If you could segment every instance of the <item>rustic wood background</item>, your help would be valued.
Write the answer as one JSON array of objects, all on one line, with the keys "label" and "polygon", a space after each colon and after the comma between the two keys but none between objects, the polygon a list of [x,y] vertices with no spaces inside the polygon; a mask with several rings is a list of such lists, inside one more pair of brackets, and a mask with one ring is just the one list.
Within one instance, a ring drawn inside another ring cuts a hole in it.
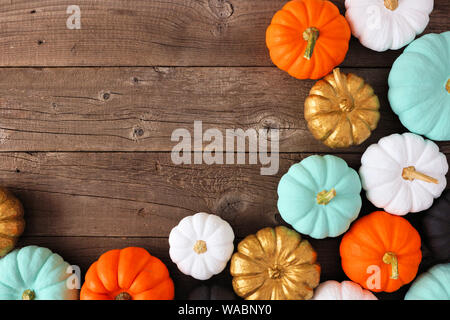
[{"label": "rustic wood background", "polygon": [[[406,131],[390,108],[387,99],[387,78],[391,65],[402,50],[377,53],[363,47],[353,38],[346,58],[342,65],[343,71],[357,73],[373,85],[382,102],[380,126],[363,146],[333,151],[312,138],[303,119],[303,102],[314,81],[298,81],[273,66],[265,46],[265,30],[275,12],[282,7],[285,0],[110,0],[106,1],[70,0],[0,0],[0,183],[14,191],[23,202],[26,209],[27,228],[18,245],[34,244],[48,247],[85,271],[104,251],[133,245],[144,247],[167,263],[175,283],[177,299],[187,298],[190,291],[202,283],[180,273],[168,256],[168,234],[182,217],[203,211],[219,215],[231,223],[239,240],[265,226],[274,226],[282,223],[276,207],[278,181],[291,165],[311,154],[333,153],[343,158],[354,168],[358,169],[362,152],[385,135]],[[170,161],[171,133],[176,127],[192,129],[194,120],[202,120],[205,128],[280,129],[280,170],[276,176],[260,176],[260,165],[175,165]],[[322,267],[322,280],[345,280],[338,252],[340,238],[311,241]],[[446,0],[435,0],[435,8],[425,33],[449,31],[450,2]],[[81,30],[66,29],[67,7],[75,3],[81,7]],[[231,288],[228,270],[206,282]],[[421,272],[436,263],[424,245]],[[401,299],[407,289],[406,285],[396,293],[376,295],[384,299]],[[406,217],[420,230],[421,214],[410,214]],[[437,143],[450,159],[450,142]],[[365,200],[362,215],[376,209]],[[334,1],[344,14],[344,0]]]}]

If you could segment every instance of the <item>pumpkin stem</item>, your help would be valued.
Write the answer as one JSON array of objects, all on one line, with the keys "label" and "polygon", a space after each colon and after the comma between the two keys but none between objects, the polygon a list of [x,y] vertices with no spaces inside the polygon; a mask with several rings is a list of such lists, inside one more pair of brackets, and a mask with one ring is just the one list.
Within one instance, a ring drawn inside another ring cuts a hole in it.
[{"label": "pumpkin stem", "polygon": [[206,252],[207,251],[207,247],[206,242],[202,240],[198,240],[195,244],[193,250],[198,254],[202,254]]},{"label": "pumpkin stem", "polygon": [[277,266],[273,266],[275,267],[269,267],[268,272],[270,278],[273,279],[278,279],[282,277],[282,270]]},{"label": "pumpkin stem", "polygon": [[421,180],[425,182],[431,183],[438,184],[438,180],[434,178],[420,172],[416,171],[415,167],[413,166],[409,166],[411,167],[405,167],[402,172],[402,177],[403,179],[412,181],[415,179]]},{"label": "pumpkin stem", "polygon": [[22,300],[34,300],[36,297],[35,292],[33,290],[29,289],[28,289],[24,291],[22,295]]},{"label": "pumpkin stem", "polygon": [[450,77],[447,81],[446,85],[446,89],[449,94],[450,92]]},{"label": "pumpkin stem", "polygon": [[390,264],[392,267],[391,279],[398,279],[399,274],[398,271],[398,260],[396,254],[392,252],[386,252],[383,257],[382,259],[385,264]]},{"label": "pumpkin stem", "polygon": [[330,191],[324,190],[323,191],[318,193],[317,196],[317,203],[321,205],[327,205],[336,195],[336,191],[333,187]]},{"label": "pumpkin stem", "polygon": [[118,294],[115,298],[115,300],[132,300],[132,296],[128,293],[126,292],[122,292]]},{"label": "pumpkin stem", "polygon": [[386,8],[392,11],[396,10],[398,7],[398,0],[384,0],[384,4]]},{"label": "pumpkin stem", "polygon": [[303,33],[303,39],[307,42],[307,46],[305,50],[304,57],[305,58],[309,60],[312,56],[317,40],[319,36],[319,29],[318,29],[314,27],[308,27]]},{"label": "pumpkin stem", "polygon": [[350,112],[353,110],[354,106],[354,102],[353,98],[348,89],[347,82],[347,76],[341,73],[339,68],[335,68],[333,71],[333,75],[335,80],[337,89],[340,94],[342,97],[340,98],[339,105],[340,109],[345,112]]}]

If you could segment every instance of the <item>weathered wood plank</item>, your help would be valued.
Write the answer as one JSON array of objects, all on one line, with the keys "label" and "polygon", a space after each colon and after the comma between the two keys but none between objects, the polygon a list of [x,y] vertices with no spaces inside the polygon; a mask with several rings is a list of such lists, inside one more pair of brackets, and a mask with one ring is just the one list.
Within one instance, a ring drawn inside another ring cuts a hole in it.
[{"label": "weathered wood plank", "polygon": [[[119,249],[131,246],[137,246],[145,248],[153,255],[161,259],[167,266],[174,281],[176,292],[176,299],[185,299],[189,298],[189,294],[199,286],[204,285],[218,285],[232,291],[231,282],[231,278],[228,265],[223,272],[207,281],[199,281],[192,278],[181,273],[176,266],[170,259],[169,254],[168,238],[154,238],[148,237],[126,238],[96,237],[23,237],[19,242],[18,246],[35,245],[47,247],[59,254],[67,261],[71,264],[78,265],[82,273],[82,279],[84,282],[84,275],[91,264],[98,259],[101,254],[112,249]],[[343,272],[340,263],[339,246],[341,238],[329,239],[322,240],[308,239],[318,254],[318,261],[321,266],[321,282],[329,280],[335,280],[339,281],[348,280]],[[409,286],[404,286],[399,291],[392,293],[381,293],[376,295],[381,299],[402,299]],[[425,250],[423,259],[419,273],[427,270],[434,262],[430,260]],[[236,244],[240,240],[236,239]]]},{"label": "weathered wood plank", "polygon": [[[170,151],[178,143],[170,141],[174,129],[187,128],[193,136],[193,125],[196,120],[203,121],[203,131],[215,127],[225,135],[226,129],[280,129],[280,152],[361,152],[384,136],[407,131],[390,108],[387,98],[387,85],[388,69],[344,69],[344,72],[352,72],[361,76],[373,86],[381,101],[381,120],[379,126],[368,141],[361,146],[338,150],[332,150],[313,138],[303,117],[303,104],[314,81],[299,81],[273,68],[251,68],[22,68],[2,69],[0,73],[0,151]],[[443,152],[450,152],[450,142],[440,143]]]},{"label": "weathered wood plank", "polygon": [[[167,237],[170,231],[183,217],[199,212],[207,212],[216,214],[222,217],[232,225],[237,236],[243,237],[264,227],[277,225],[283,222],[277,210],[277,187],[280,177],[295,163],[311,154],[281,154],[279,173],[273,176],[260,176],[260,165],[174,165],[168,153],[0,153],[0,181],[3,186],[11,188],[24,203],[27,223],[26,236],[100,236]],[[339,154],[353,168],[358,169],[360,165],[360,154]],[[375,208],[366,201],[362,210],[363,213],[373,212]]]},{"label": "weathered wood plank", "polygon": [[[154,1],[122,0],[99,1],[79,0],[75,3],[81,8],[81,30],[69,30],[66,26],[66,21],[70,15],[66,13],[67,7],[75,2],[66,0],[18,0],[14,1],[0,0],[0,66],[202,66],[270,66],[271,64],[265,44],[265,31],[274,13],[281,8],[286,0],[260,0],[256,1],[238,0],[176,0]],[[345,66],[389,66],[401,51],[378,53],[362,47],[356,39],[352,39],[351,48],[344,63]],[[436,0],[429,26],[425,32],[442,32],[449,29],[448,13],[450,9],[450,3],[445,0]],[[332,1],[339,6],[341,13],[345,13],[344,0]]]}]

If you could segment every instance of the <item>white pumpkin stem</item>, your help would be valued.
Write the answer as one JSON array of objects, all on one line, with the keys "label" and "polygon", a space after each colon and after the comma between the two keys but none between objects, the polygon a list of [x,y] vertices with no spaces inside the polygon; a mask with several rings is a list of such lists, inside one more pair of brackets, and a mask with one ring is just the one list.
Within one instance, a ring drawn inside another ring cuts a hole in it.
[{"label": "white pumpkin stem", "polygon": [[308,27],[303,33],[303,39],[307,42],[307,46],[305,50],[304,57],[308,60],[310,60],[313,54],[314,48],[320,33],[318,28],[312,27]]},{"label": "white pumpkin stem", "polygon": [[28,289],[24,291],[22,295],[22,300],[34,300],[36,296],[34,291],[30,289]]},{"label": "white pumpkin stem", "polygon": [[385,264],[389,264],[392,266],[392,270],[390,278],[396,280],[394,279],[398,279],[399,275],[398,268],[398,260],[396,254],[392,252],[386,252],[383,257],[382,259]]},{"label": "white pumpkin stem", "polygon": [[426,182],[430,183],[439,184],[438,180],[434,178],[420,172],[416,171],[415,167],[413,166],[409,166],[411,167],[405,167],[402,172],[402,175],[403,179],[412,181],[416,179]]},{"label": "white pumpkin stem", "polygon": [[325,205],[327,205],[336,195],[336,191],[333,187],[330,191],[324,190],[323,191],[318,193],[316,199],[318,204]]},{"label": "white pumpkin stem", "polygon": [[339,102],[339,106],[342,111],[348,112],[352,111],[354,107],[354,103],[353,98],[348,89],[347,82],[347,77],[346,75],[341,73],[339,68],[335,68],[333,71],[333,75],[335,80],[337,89],[340,95],[342,96]]},{"label": "white pumpkin stem", "polygon": [[386,8],[392,11],[396,10],[398,7],[398,0],[384,0],[384,4]]},{"label": "white pumpkin stem", "polygon": [[202,240],[198,240],[195,244],[193,250],[198,254],[202,254],[206,252],[207,251],[207,247],[206,242]]}]

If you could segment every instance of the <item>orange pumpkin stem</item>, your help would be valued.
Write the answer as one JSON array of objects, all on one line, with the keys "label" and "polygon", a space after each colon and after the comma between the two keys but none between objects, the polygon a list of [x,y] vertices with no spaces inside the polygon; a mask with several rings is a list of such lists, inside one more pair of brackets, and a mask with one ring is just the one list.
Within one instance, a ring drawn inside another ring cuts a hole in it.
[{"label": "orange pumpkin stem", "polygon": [[386,8],[392,11],[396,10],[398,7],[398,0],[384,0],[384,4]]},{"label": "orange pumpkin stem", "polygon": [[414,166],[409,166],[411,167],[405,167],[402,172],[402,175],[403,179],[412,181],[416,179],[426,182],[431,183],[438,184],[438,180],[434,178],[420,172],[416,171],[416,170]]},{"label": "orange pumpkin stem", "polygon": [[386,252],[383,257],[382,259],[385,264],[389,264],[392,266],[391,279],[398,279],[399,274],[398,271],[398,260],[396,254],[392,252]]},{"label": "orange pumpkin stem", "polygon": [[206,252],[207,251],[207,247],[206,242],[202,240],[198,240],[195,244],[193,250],[198,254],[202,254]]},{"label": "orange pumpkin stem", "polygon": [[303,39],[307,42],[307,46],[305,50],[304,57],[308,60],[310,60],[313,54],[314,48],[315,46],[320,33],[318,28],[313,27],[308,27],[303,33]]},{"label": "orange pumpkin stem", "polygon": [[34,300],[36,296],[34,291],[30,289],[28,289],[24,291],[22,295],[22,300]]},{"label": "orange pumpkin stem", "polygon": [[132,296],[128,293],[126,292],[122,292],[118,294],[115,298],[115,300],[132,300]]},{"label": "orange pumpkin stem", "polygon": [[336,195],[336,191],[333,187],[330,191],[324,190],[321,192],[317,194],[317,203],[323,205],[327,205]]},{"label": "orange pumpkin stem", "polygon": [[450,79],[448,79],[446,85],[446,89],[449,94],[450,92]]}]

